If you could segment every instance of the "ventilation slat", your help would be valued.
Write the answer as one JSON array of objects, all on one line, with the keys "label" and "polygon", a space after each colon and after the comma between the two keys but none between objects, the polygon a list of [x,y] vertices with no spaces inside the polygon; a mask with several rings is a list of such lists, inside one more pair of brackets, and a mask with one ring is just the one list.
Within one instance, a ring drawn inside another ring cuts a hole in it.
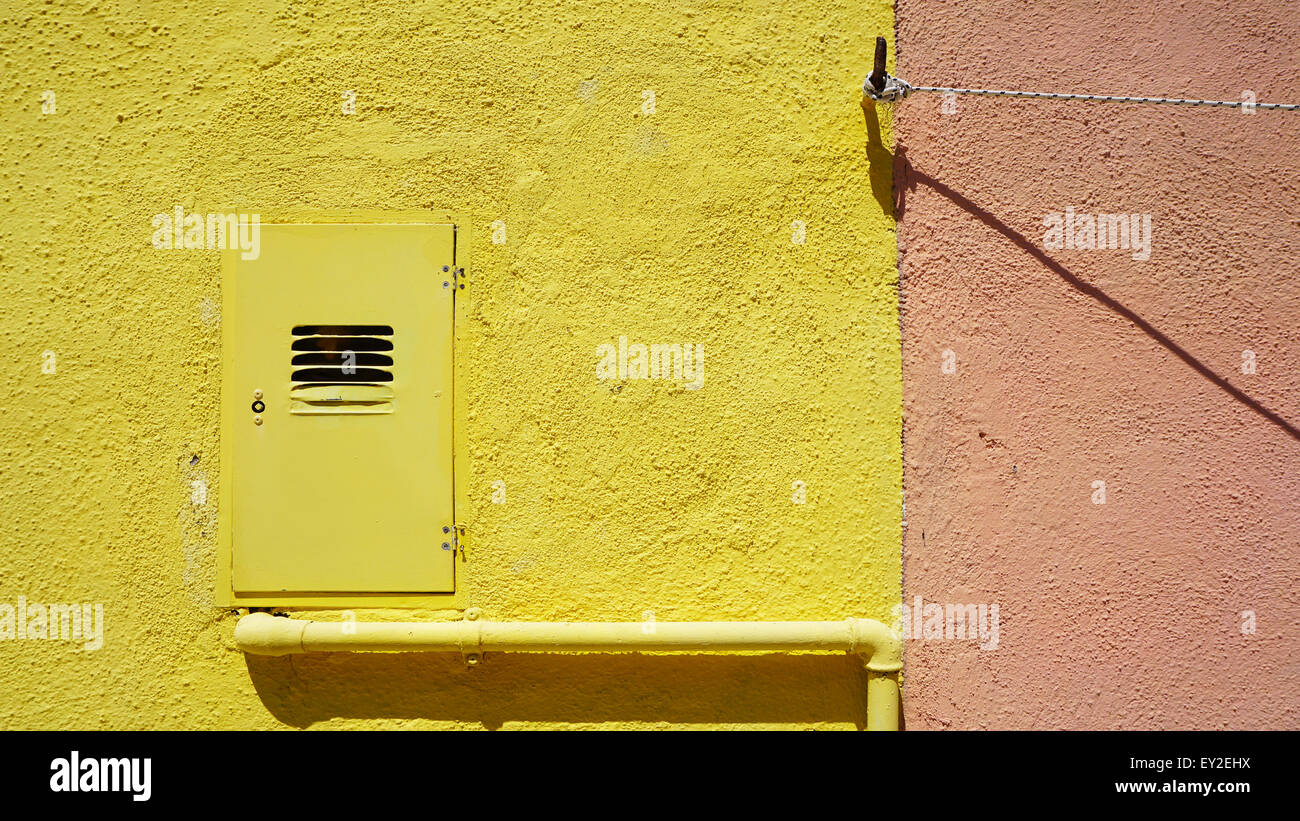
[{"label": "ventilation slat", "polygon": [[392,326],[382,325],[303,325],[294,327],[291,333],[295,336],[311,336],[315,335],[338,336],[391,336],[393,332]]},{"label": "ventilation slat", "polygon": [[395,351],[392,339],[393,327],[385,325],[319,325],[295,325],[292,330],[291,361],[290,413],[304,415],[392,413],[394,357],[387,352]]},{"label": "ventilation slat", "polygon": [[[293,366],[320,365],[345,365],[343,352],[320,352],[318,353],[304,353],[293,356],[292,361]],[[361,352],[356,352],[353,364],[360,366],[393,366],[393,357],[384,354]]]},{"label": "ventilation slat", "polygon": [[339,384],[379,382],[391,382],[394,376],[391,372],[372,368],[356,367],[348,372],[341,368],[310,368],[293,371],[292,378],[294,382],[301,382]]},{"label": "ventilation slat", "polygon": [[361,351],[389,351],[393,349],[393,344],[389,340],[371,337],[334,337],[314,336],[294,340],[292,344],[292,351],[326,351],[339,352],[349,350],[356,352]]}]

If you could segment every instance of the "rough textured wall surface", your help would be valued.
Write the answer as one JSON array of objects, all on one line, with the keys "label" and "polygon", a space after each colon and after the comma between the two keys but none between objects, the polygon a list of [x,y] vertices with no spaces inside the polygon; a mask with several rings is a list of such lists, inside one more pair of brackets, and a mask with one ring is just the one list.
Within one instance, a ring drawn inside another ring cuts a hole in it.
[{"label": "rough textured wall surface", "polygon": [[[1300,350],[1296,345],[1300,298],[1294,263],[1300,250],[1300,113],[959,97],[946,114],[941,96],[922,93],[902,103],[897,116],[905,398],[905,600],[1000,603],[998,649],[982,652],[970,641],[910,641],[906,658],[905,712],[909,728],[1295,728],[1300,725],[1300,588],[1295,583],[1300,550]],[[1053,2],[899,0],[897,14],[899,75],[914,84],[1234,99],[1250,89],[1259,101],[1300,102],[1300,7],[1288,2]],[[1071,208],[1078,214],[1150,214],[1153,241],[1149,260],[1134,260],[1131,251],[1048,247],[1044,218]],[[943,373],[945,350],[956,371]]]},{"label": "rough textured wall surface", "polygon": [[[438,3],[247,3],[175,14],[142,3],[18,4],[0,13],[1,340],[10,355],[2,372],[0,602],[102,602],[107,636],[94,652],[63,641],[0,640],[0,727],[548,726],[731,725],[859,726],[865,715],[865,674],[846,657],[490,657],[475,671],[445,654],[246,658],[232,647],[233,613],[213,607],[221,302],[219,252],[154,250],[150,217],[170,211],[416,209],[467,214],[472,289],[462,316],[459,362],[468,390],[470,556],[460,576],[468,601],[494,620],[630,620],[887,618],[900,593],[901,400],[895,233],[888,206],[889,169],[867,159],[889,141],[889,123],[863,116],[858,91],[875,34],[893,28],[887,2],[808,4],[781,1],[700,4],[506,2],[452,9]],[[626,335],[632,343],[694,343],[704,348],[703,385],[596,379],[597,347]],[[341,94],[356,91],[356,114],[342,114]],[[55,91],[55,112],[41,114],[43,91]],[[794,482],[805,483],[806,504],[793,504]],[[504,245],[491,241],[495,221],[504,222]],[[506,503],[490,501],[500,480]]]}]

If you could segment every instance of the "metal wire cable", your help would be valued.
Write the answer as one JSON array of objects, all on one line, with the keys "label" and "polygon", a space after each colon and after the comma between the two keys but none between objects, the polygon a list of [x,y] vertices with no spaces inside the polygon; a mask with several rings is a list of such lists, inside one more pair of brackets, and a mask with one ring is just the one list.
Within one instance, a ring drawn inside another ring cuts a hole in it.
[{"label": "metal wire cable", "polygon": [[864,79],[863,92],[865,96],[875,100],[894,102],[904,99],[914,91],[919,91],[1001,97],[1168,104],[1235,108],[1240,107],[1247,111],[1256,108],[1278,110],[1300,110],[1300,104],[1271,103],[1176,98],[1041,92],[916,85],[911,84],[901,78],[890,75],[886,69],[887,55],[887,40],[882,36],[877,36],[875,44],[873,71]]},{"label": "metal wire cable", "polygon": [[1208,100],[1198,99],[1128,96],[1041,92],[913,85],[903,83],[896,78],[891,78],[903,85],[903,96],[912,91],[920,91],[1008,97],[1062,99],[1139,103],[1151,103],[1240,108],[1244,106],[1252,106],[1259,109],[1300,110],[1300,104],[1293,104],[1235,101]]}]

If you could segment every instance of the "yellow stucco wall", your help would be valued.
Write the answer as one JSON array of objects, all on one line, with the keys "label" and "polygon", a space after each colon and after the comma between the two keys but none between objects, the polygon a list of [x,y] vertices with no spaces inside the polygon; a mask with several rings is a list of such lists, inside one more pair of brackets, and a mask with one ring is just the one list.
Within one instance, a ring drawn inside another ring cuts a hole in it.
[{"label": "yellow stucco wall", "polygon": [[[879,199],[889,180],[870,179],[859,89],[875,35],[893,30],[888,2],[788,3],[495,3],[452,14],[436,3],[238,3],[236,10],[109,2],[71,5],[24,2],[0,15],[3,211],[0,217],[0,336],[3,346],[0,602],[102,602],[105,644],[91,652],[64,641],[0,640],[0,727],[855,726],[865,718],[865,675],[848,657],[495,656],[469,671],[458,657],[428,654],[245,658],[231,644],[235,612],[214,606],[220,375],[220,252],[152,248],[151,215],[171,211],[431,210],[465,215],[472,286],[460,314],[459,369],[466,390],[470,551],[459,580],[467,602],[495,620],[693,620],[882,618],[900,598],[900,380],[894,225]],[[596,347],[624,335],[633,343],[699,343],[705,352],[701,390],[661,382],[596,380]],[[341,114],[340,94],[356,90],[356,115]],[[793,482],[806,482],[807,504],[792,504]],[[55,91],[56,113],[40,113],[44,90]],[[505,222],[506,244],[493,245],[491,223]],[[806,244],[792,243],[793,221],[806,222]],[[493,482],[505,482],[506,504],[493,504]],[[194,481],[207,485],[207,501],[195,505]]]}]

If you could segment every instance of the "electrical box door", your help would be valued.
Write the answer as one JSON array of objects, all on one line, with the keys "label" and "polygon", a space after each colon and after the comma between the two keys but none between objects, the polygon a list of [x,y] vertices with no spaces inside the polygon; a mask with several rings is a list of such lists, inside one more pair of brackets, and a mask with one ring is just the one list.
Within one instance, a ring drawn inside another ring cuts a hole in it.
[{"label": "electrical box door", "polygon": [[228,251],[223,282],[223,433],[229,438],[223,495],[230,507],[223,517],[228,530],[232,598],[325,594],[421,594],[453,592],[455,564],[452,421],[455,228],[450,224],[262,224],[258,257]]}]

